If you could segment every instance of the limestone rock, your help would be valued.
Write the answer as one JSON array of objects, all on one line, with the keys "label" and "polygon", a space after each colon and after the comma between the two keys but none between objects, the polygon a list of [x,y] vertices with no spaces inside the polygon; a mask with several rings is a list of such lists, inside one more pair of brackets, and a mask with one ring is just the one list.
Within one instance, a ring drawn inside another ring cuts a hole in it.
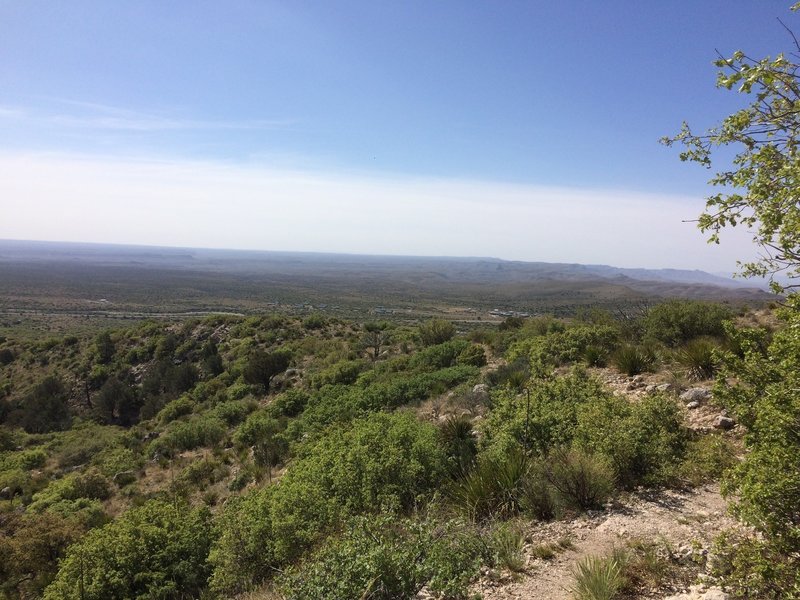
[{"label": "limestone rock", "polygon": [[726,416],[720,415],[714,420],[713,425],[714,429],[729,430],[736,426],[736,422],[731,418]]},{"label": "limestone rock", "polygon": [[695,387],[687,390],[680,395],[680,399],[685,402],[701,402],[711,397],[711,392],[707,388],[699,387]]}]

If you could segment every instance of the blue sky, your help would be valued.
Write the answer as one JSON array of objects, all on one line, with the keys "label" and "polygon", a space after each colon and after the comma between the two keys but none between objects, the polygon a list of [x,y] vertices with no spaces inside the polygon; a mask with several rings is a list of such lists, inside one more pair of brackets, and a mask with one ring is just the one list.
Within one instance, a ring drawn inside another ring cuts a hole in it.
[{"label": "blue sky", "polygon": [[788,12],[789,3],[773,1],[435,2],[55,2],[0,0],[0,237],[201,246],[407,254],[486,255],[514,259],[733,270],[736,258],[749,259],[753,251],[742,231],[728,237],[719,248],[705,246],[702,235],[686,222],[701,211],[709,172],[677,161],[676,153],[657,144],[658,137],[676,131],[684,118],[700,129],[735,109],[744,99],[714,88],[714,50],[727,54],[740,48],[757,57],[789,48],[789,38],[775,17],[797,26],[800,16]]}]

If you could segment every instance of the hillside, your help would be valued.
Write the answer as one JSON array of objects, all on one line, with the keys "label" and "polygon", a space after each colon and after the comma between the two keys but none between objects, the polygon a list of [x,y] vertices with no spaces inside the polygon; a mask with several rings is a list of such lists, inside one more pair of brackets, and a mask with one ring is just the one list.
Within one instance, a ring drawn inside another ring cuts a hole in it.
[{"label": "hillside", "polygon": [[[734,319],[741,333],[775,325],[768,313],[738,315],[724,305],[672,300],[630,321],[598,312],[582,320],[510,319],[461,334],[444,319],[410,323],[346,320],[318,315],[209,316],[168,324],[152,321],[98,333],[2,338],[0,349],[0,592],[5,598],[86,599],[162,597],[328,599],[377,598],[465,598],[478,591],[488,600],[541,584],[542,566],[559,564],[561,585],[578,586],[573,570],[581,559],[616,549],[625,555],[624,584],[628,597],[657,597],[686,590],[700,571],[715,582],[713,535],[692,525],[703,505],[723,506],[716,484],[742,451],[742,427],[708,389],[716,367],[711,348],[731,348],[736,338],[722,323]],[[651,515],[657,528],[673,529],[664,547],[634,514]],[[669,511],[657,508],[669,498],[680,499]]]}]

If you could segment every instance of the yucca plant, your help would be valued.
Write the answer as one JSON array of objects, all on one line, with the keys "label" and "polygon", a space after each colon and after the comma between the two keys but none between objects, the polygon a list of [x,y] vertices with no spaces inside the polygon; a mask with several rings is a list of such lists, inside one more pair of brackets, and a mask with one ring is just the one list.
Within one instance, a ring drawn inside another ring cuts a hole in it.
[{"label": "yucca plant", "polygon": [[608,351],[604,348],[598,346],[590,345],[584,349],[583,357],[587,365],[591,367],[602,367],[606,366],[608,354]]},{"label": "yucca plant", "polygon": [[687,343],[677,354],[678,361],[687,368],[687,378],[694,380],[712,379],[716,372],[718,364],[716,353],[717,345],[713,342],[705,338],[698,338]]},{"label": "yucca plant", "polygon": [[524,570],[525,564],[525,557],[523,551],[525,537],[521,528],[511,523],[502,523],[495,530],[492,537],[492,547],[494,551],[496,563],[501,566],[513,572],[520,572]]},{"label": "yucca plant", "polygon": [[574,574],[576,582],[572,590],[575,600],[613,600],[625,585],[624,569],[625,555],[618,551],[607,557],[589,556],[577,564]]},{"label": "yucca plant", "polygon": [[517,515],[522,511],[525,500],[527,478],[530,468],[529,460],[520,450],[509,454],[502,460],[488,460],[481,463],[466,476],[454,485],[451,495],[454,504],[462,509],[474,520],[482,520],[490,518],[506,518]]},{"label": "yucca plant", "polygon": [[450,473],[454,477],[460,477],[465,475],[472,469],[477,451],[477,444],[470,419],[463,416],[450,416],[439,428],[441,438],[447,453]]},{"label": "yucca plant", "polygon": [[655,355],[650,349],[639,346],[627,345],[619,348],[613,356],[612,361],[615,366],[621,371],[630,376],[636,375],[644,372],[652,370],[655,363]]}]

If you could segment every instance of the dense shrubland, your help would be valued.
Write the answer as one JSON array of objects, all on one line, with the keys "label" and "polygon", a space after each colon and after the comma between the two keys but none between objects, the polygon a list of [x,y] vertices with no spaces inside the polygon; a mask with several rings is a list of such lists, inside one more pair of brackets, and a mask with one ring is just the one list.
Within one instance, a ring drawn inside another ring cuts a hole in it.
[{"label": "dense shrubland", "polygon": [[[633,347],[648,354],[646,369],[659,369],[673,382],[743,371],[737,387],[719,389],[718,395],[751,431],[755,452],[734,470],[728,485],[742,491],[739,512],[789,548],[798,541],[792,514],[775,514],[765,509],[768,499],[792,494],[792,482],[758,479],[765,470],[796,468],[794,454],[770,455],[772,440],[793,435],[790,422],[775,418],[795,397],[761,393],[783,385],[795,363],[771,364],[765,352],[795,353],[792,329],[778,333],[735,327],[730,307],[684,301],[664,303],[628,321],[597,312],[568,321],[550,318],[510,319],[501,325],[460,333],[445,320],[414,324],[344,322],[323,316],[215,317],[168,325],[147,323],[98,335],[35,343],[4,340],[0,415],[0,594],[8,598],[225,598],[266,585],[287,598],[408,598],[424,587],[443,598],[467,598],[469,584],[483,564],[517,568],[520,540],[514,519],[552,520],[603,506],[608,500],[638,486],[686,485],[720,477],[731,464],[730,447],[722,436],[698,436],[687,429],[674,394],[655,393],[633,403],[605,388],[593,369],[617,363],[622,350]],[[710,346],[711,368],[689,357],[695,344]],[[737,577],[738,564],[733,557],[727,570]],[[758,546],[752,552],[778,551]]]}]

